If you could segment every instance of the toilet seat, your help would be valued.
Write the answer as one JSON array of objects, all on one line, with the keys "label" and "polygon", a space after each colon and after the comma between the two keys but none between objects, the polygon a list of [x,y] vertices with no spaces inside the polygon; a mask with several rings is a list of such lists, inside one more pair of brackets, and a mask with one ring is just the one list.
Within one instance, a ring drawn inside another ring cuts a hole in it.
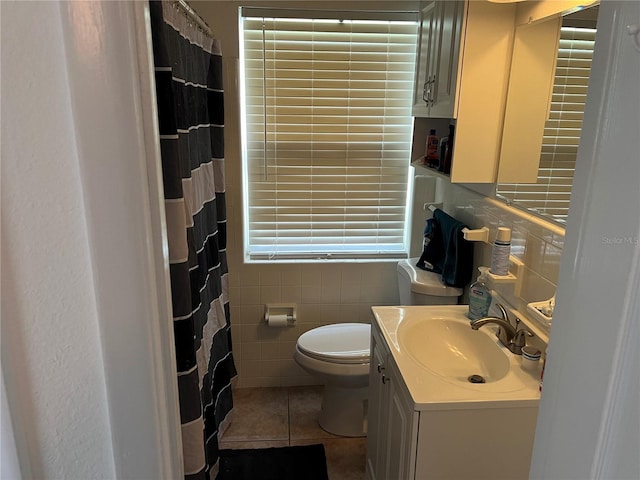
[{"label": "toilet seat", "polygon": [[361,323],[345,323],[328,325],[313,329],[300,336],[297,343],[297,347],[300,352],[312,358],[326,362],[340,364],[358,364],[369,363],[370,357],[370,339],[371,325]]}]

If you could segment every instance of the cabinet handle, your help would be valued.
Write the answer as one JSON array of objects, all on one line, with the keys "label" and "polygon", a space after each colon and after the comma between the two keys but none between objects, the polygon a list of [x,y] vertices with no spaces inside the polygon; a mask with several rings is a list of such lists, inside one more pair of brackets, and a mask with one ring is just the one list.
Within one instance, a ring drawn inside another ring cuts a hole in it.
[{"label": "cabinet handle", "polygon": [[385,369],[385,368],[382,364],[378,364],[377,367],[377,369],[378,373],[382,373]]},{"label": "cabinet handle", "polygon": [[423,86],[423,90],[422,99],[427,103],[429,102],[429,98],[430,90],[428,87],[430,83],[430,81],[426,81]]},{"label": "cabinet handle", "polygon": [[436,88],[436,74],[434,74],[432,79],[431,82],[432,86],[430,89],[430,96],[429,94],[431,104],[433,105],[435,103],[435,99],[434,95]]},{"label": "cabinet handle", "polygon": [[383,384],[388,384],[386,383],[390,381],[390,379],[383,374],[381,378]]}]

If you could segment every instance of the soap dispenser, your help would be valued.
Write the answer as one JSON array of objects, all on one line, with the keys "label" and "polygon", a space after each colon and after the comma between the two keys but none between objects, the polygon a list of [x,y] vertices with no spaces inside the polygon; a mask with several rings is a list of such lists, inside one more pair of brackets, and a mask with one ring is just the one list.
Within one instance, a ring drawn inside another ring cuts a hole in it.
[{"label": "soap dispenser", "polygon": [[475,282],[470,286],[469,295],[469,305],[468,318],[471,320],[476,320],[488,316],[489,309],[492,301],[491,289],[487,285],[487,275],[488,271],[487,267],[479,267],[480,274]]}]

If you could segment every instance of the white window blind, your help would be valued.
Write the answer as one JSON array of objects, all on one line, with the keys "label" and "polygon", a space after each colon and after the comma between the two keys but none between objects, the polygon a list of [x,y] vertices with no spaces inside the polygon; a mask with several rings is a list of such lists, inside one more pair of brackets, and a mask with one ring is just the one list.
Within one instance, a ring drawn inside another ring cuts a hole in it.
[{"label": "white window blind", "polygon": [[555,218],[562,222],[566,221],[569,206],[578,147],[580,139],[595,40],[596,29],[587,28],[562,27],[549,117],[545,126],[537,184],[499,184],[497,192],[521,206]]},{"label": "white window blind", "polygon": [[243,140],[244,144],[245,248],[249,258],[368,258],[384,256],[403,257],[407,251],[405,230],[409,165],[412,128],[411,106],[418,24],[412,14],[411,20],[361,20],[341,11],[335,19],[282,16],[284,12],[260,12],[259,17],[243,8],[242,37],[244,107]]}]

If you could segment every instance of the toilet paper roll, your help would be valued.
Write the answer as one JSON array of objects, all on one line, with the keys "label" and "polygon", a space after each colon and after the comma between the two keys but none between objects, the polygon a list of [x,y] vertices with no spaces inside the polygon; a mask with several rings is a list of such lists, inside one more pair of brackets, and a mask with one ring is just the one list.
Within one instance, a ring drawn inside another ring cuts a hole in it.
[{"label": "toilet paper roll", "polygon": [[277,314],[273,315],[273,314],[269,316],[268,321],[268,326],[271,327],[283,327],[288,326],[288,315],[286,314]]}]

